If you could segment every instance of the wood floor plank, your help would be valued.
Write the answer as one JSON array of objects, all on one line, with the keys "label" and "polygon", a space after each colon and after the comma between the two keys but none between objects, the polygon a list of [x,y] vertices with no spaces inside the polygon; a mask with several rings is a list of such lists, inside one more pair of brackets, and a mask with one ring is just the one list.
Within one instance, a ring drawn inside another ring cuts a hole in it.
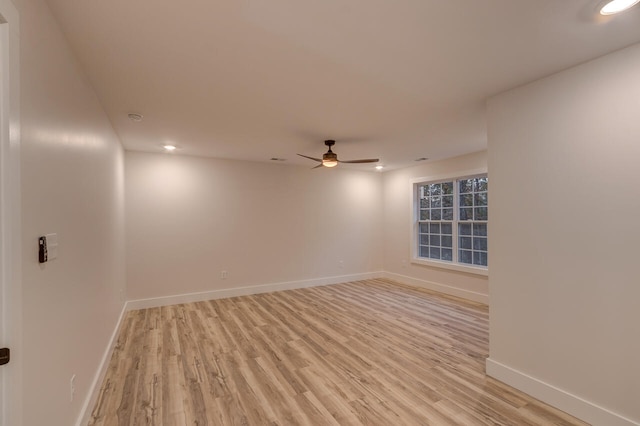
[{"label": "wood floor plank", "polygon": [[93,426],[151,425],[160,426],[205,425],[332,425],[519,425],[585,425],[578,420],[485,375],[484,366],[488,351],[488,309],[485,305],[398,284],[388,280],[376,279],[333,285],[193,303],[128,312],[123,320],[116,345],[89,424]]}]

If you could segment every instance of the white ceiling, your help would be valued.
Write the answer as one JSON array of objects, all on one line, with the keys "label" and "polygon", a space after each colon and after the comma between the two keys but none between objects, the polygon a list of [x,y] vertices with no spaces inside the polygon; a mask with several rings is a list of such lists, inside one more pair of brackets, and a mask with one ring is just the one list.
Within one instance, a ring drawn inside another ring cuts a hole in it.
[{"label": "white ceiling", "polygon": [[[600,0],[233,0],[47,0],[127,150],[159,152],[163,143],[174,143],[182,154],[262,161],[278,156],[292,163],[314,166],[312,161],[297,157],[296,153],[319,157],[325,150],[323,139],[337,139],[335,150],[343,160],[378,157],[390,169],[413,165],[417,157],[440,159],[487,148],[483,106],[487,97],[640,41],[640,5],[621,15],[604,18],[597,13]],[[144,121],[135,124],[127,118],[128,111],[144,114]],[[369,171],[371,165],[342,165]]]}]

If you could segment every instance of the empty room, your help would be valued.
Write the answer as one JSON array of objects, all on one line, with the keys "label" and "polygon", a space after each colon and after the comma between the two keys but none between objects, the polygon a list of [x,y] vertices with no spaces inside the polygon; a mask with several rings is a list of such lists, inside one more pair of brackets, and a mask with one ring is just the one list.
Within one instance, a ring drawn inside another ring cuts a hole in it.
[{"label": "empty room", "polygon": [[149,1],[0,0],[0,426],[209,425],[640,425],[640,276],[638,269],[640,230],[640,1],[636,0],[401,0],[392,2],[338,1]]}]

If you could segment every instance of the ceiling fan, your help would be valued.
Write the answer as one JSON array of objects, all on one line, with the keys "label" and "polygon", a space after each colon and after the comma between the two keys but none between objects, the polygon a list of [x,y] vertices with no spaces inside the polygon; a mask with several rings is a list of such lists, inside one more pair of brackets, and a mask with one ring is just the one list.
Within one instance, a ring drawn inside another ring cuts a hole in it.
[{"label": "ceiling fan", "polygon": [[365,159],[345,161],[346,160],[338,160],[337,154],[332,151],[331,147],[335,144],[335,140],[325,140],[324,143],[328,148],[328,150],[324,155],[323,153],[322,159],[312,157],[301,154],[296,154],[302,157],[310,159],[321,163],[313,168],[326,167],[335,167],[339,163],[374,163],[379,161],[379,159]]}]

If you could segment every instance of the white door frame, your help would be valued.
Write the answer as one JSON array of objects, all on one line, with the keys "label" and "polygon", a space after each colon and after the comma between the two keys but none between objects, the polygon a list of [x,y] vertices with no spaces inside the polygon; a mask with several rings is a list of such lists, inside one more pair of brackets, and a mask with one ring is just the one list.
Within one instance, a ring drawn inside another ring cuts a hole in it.
[{"label": "white door frame", "polygon": [[19,18],[17,10],[10,0],[0,0],[0,346],[8,346],[11,350],[11,363],[0,367],[0,426],[22,425],[22,386],[21,361],[15,357],[20,355],[22,347],[21,330],[22,295],[21,288],[21,215],[20,158],[19,81]]}]

